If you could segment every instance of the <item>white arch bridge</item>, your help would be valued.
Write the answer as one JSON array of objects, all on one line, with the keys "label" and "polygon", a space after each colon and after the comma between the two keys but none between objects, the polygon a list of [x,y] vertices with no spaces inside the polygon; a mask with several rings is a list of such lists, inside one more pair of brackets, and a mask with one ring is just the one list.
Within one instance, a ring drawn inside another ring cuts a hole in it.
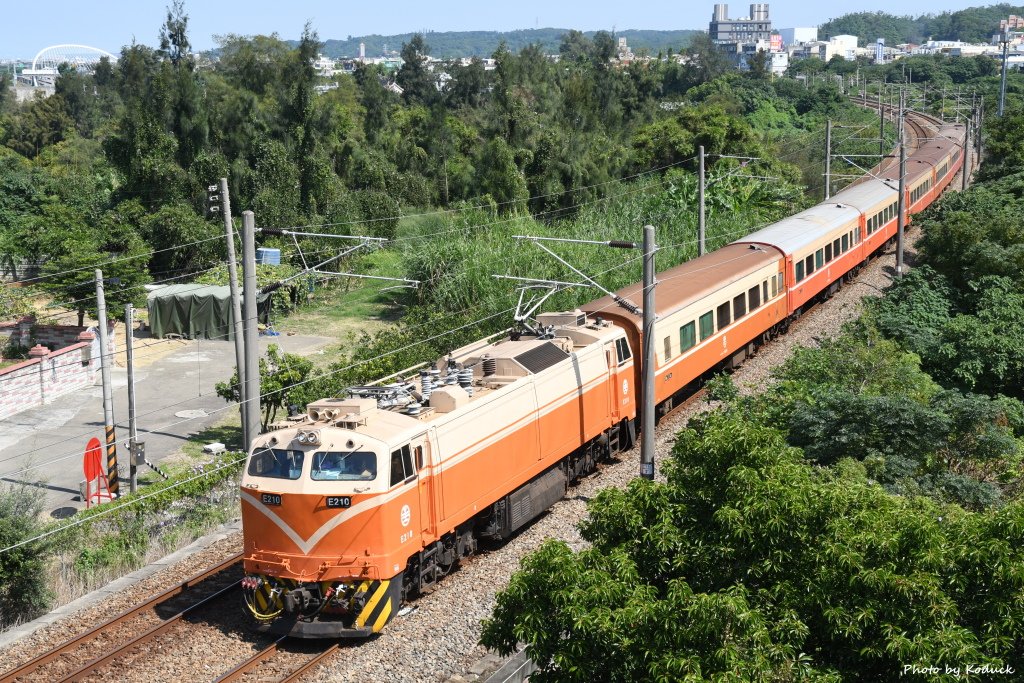
[{"label": "white arch bridge", "polygon": [[58,75],[58,67],[62,64],[68,64],[81,71],[91,71],[100,60],[105,57],[112,62],[116,62],[116,56],[104,50],[89,46],[73,44],[61,44],[47,47],[37,53],[32,62],[31,68],[23,70],[20,77],[35,86],[53,86]]}]

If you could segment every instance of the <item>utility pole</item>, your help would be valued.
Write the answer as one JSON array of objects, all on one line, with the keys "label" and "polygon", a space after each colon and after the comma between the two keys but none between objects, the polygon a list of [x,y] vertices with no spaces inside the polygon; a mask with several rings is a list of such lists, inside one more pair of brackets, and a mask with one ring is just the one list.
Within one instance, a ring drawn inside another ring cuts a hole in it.
[{"label": "utility pole", "polygon": [[999,118],[1004,116],[1005,97],[1008,65],[1008,49],[1009,39],[1008,34],[1004,31],[1001,41],[1003,48],[1002,57],[1003,59],[1001,75],[1000,94],[998,113]]},{"label": "utility pole", "polygon": [[945,104],[946,90],[945,85],[942,88],[941,96],[940,111],[940,119],[945,123]]},{"label": "utility pole", "polygon": [[137,466],[138,460],[137,455],[139,447],[137,439],[137,431],[134,370],[134,341],[133,337],[134,321],[134,308],[132,304],[125,305],[126,352],[128,388],[129,440],[130,486],[130,492],[134,494],[137,490]]},{"label": "utility pole", "polygon": [[824,199],[828,200],[830,196],[831,164],[831,138],[832,124],[831,119],[827,119],[826,123],[825,146],[825,153],[824,176],[825,183],[824,192]]},{"label": "utility pole", "polygon": [[880,81],[878,96],[878,113],[880,121],[879,136],[879,156],[884,158],[885,152],[885,141],[884,137],[885,133],[885,129],[883,105],[883,85]]},{"label": "utility pole", "polygon": [[[899,195],[898,204],[898,219],[896,272],[898,277],[902,277],[904,269],[904,235],[907,209],[906,204],[906,188],[905,184],[906,170],[906,148],[904,139],[901,135],[900,142],[900,146],[899,181],[898,186]],[[902,115],[902,105],[901,107],[901,117]]]},{"label": "utility pole", "polygon": [[980,165],[982,161],[983,149],[983,130],[984,108],[984,99],[982,98],[980,106],[977,111],[977,121],[975,131],[975,141],[977,149],[976,154],[978,161],[978,165]]},{"label": "utility pole", "polygon": [[258,366],[259,348],[257,317],[257,299],[258,291],[256,279],[255,256],[255,227],[254,212],[244,210],[242,235],[243,257],[245,372],[243,411],[243,432],[248,436],[243,448],[248,452],[252,441],[260,432],[260,382]]},{"label": "utility pole", "polygon": [[965,134],[962,146],[963,161],[961,175],[962,179],[961,188],[962,191],[967,189],[969,176],[971,171],[971,149],[970,138],[972,126],[972,121],[968,120],[965,123]]},{"label": "utility pole", "polygon": [[642,393],[643,403],[641,407],[641,455],[640,476],[650,480],[654,480],[654,449],[655,403],[654,386],[655,376],[654,367],[655,345],[654,334],[655,312],[655,252],[654,227],[647,224],[644,228],[643,246],[644,250],[643,271],[642,325],[643,329]]},{"label": "utility pole", "polygon": [[245,409],[247,397],[245,393],[245,360],[243,344],[244,333],[240,298],[238,288],[234,235],[227,178],[220,178],[220,184],[227,252],[229,283],[232,306],[232,334],[234,343],[239,390],[241,419],[243,434],[243,442],[247,447],[254,435],[248,435],[248,424],[245,418]]},{"label": "utility pole", "polygon": [[705,190],[705,155],[704,148],[701,144],[698,149],[698,156],[699,160],[698,169],[699,181],[698,190],[699,198],[698,233],[698,256],[704,255],[705,251],[705,231],[706,227]]},{"label": "utility pole", "polygon": [[112,498],[117,498],[119,494],[119,477],[116,448],[116,437],[114,419],[110,371],[110,364],[112,360],[112,355],[108,350],[108,334],[103,275],[102,270],[95,269],[95,282],[97,301],[97,315],[100,346],[100,355],[107,466],[108,488]]}]

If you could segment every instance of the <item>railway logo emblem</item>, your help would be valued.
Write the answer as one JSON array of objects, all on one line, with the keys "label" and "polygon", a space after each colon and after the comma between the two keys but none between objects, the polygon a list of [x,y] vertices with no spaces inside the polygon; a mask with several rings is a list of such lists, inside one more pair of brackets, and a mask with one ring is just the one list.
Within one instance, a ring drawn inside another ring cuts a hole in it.
[{"label": "railway logo emblem", "polygon": [[409,505],[403,505],[400,514],[400,520],[403,527],[407,527],[411,520],[411,511]]},{"label": "railway logo emblem", "polygon": [[623,395],[628,395],[628,389],[629,387],[628,382],[629,381],[624,379],[622,385],[622,391]]}]

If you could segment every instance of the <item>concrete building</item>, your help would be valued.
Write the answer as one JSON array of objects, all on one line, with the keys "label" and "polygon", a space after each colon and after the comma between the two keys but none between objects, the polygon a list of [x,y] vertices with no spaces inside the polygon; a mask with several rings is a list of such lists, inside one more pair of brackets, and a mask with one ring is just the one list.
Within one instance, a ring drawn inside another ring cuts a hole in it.
[{"label": "concrete building", "polygon": [[782,37],[783,45],[787,47],[799,44],[817,41],[817,27],[797,27],[795,28],[789,28],[779,29],[778,32]]},{"label": "concrete building", "polygon": [[769,15],[769,5],[765,3],[750,4],[750,16],[731,20],[728,16],[728,4],[715,4],[712,19],[709,25],[709,35],[716,44],[743,43],[753,43],[759,41],[769,41],[772,30]]}]

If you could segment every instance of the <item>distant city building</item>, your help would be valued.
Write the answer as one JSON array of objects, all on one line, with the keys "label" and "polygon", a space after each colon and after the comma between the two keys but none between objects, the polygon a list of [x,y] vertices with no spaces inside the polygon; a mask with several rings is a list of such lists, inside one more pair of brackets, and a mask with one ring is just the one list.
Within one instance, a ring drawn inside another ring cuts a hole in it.
[{"label": "distant city building", "polygon": [[709,35],[716,44],[741,43],[754,43],[758,41],[769,41],[772,29],[769,17],[769,5],[765,3],[750,4],[750,16],[736,19],[728,18],[728,4],[715,4],[712,19],[709,25]]},{"label": "distant city building", "polygon": [[877,64],[881,64],[885,63],[885,38],[878,38],[876,42],[874,62]]},{"label": "distant city building", "polygon": [[777,30],[781,36],[784,47],[792,46],[798,44],[817,41],[817,27],[798,27],[794,28],[785,28]]}]

